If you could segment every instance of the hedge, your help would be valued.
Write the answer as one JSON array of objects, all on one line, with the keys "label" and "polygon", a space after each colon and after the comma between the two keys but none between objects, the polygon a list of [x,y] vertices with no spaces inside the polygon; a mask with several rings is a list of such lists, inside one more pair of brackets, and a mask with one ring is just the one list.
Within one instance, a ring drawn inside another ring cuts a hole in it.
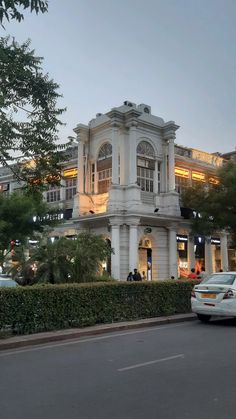
[{"label": "hedge", "polygon": [[0,289],[0,332],[6,331],[19,334],[25,334],[76,327],[82,327],[96,324],[155,317],[180,313],[190,312],[190,296],[194,281],[164,281],[162,282],[145,282],[135,283],[121,282],[101,283],[50,285]]}]

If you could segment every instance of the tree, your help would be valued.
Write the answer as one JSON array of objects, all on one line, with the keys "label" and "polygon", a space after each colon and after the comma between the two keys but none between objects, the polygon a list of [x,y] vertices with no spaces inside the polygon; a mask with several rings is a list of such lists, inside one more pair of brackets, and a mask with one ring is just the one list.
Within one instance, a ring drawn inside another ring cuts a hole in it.
[{"label": "tree", "polygon": [[46,225],[55,225],[58,221],[54,219],[55,209],[49,209],[46,203],[42,201],[41,195],[27,195],[16,193],[6,196],[4,194],[0,194],[0,265],[4,270],[4,262],[7,257],[11,257],[11,253],[13,254],[17,243],[23,246],[27,241],[28,237],[32,238],[36,232],[43,232]]},{"label": "tree", "polygon": [[94,280],[94,277],[100,273],[102,266],[102,262],[107,260],[107,258],[111,256],[112,250],[105,239],[101,235],[97,235],[89,233],[82,233],[77,236],[77,240],[75,240],[75,254],[73,266],[73,278],[75,282],[86,282]]},{"label": "tree", "polygon": [[31,262],[35,262],[37,266],[36,276],[36,280],[40,282],[44,282],[54,284],[60,283],[73,282],[71,279],[72,277],[72,260],[74,255],[74,251],[75,247],[74,242],[63,237],[53,242],[49,240],[46,244],[42,245],[37,249],[35,251],[31,258]]},{"label": "tree", "polygon": [[8,22],[11,19],[15,19],[20,22],[24,18],[23,14],[20,10],[23,8],[24,10],[30,8],[31,13],[33,10],[37,14],[40,12],[45,13],[48,9],[48,1],[36,0],[0,0],[0,21],[1,25],[5,18]]},{"label": "tree", "polygon": [[[34,51],[30,47],[30,40],[20,45],[14,39],[11,41],[9,37],[0,38],[0,165],[8,166],[16,178],[23,181],[33,189],[43,189],[46,183],[58,184],[61,176],[61,163],[66,159],[66,155],[61,151],[65,146],[58,146],[58,127],[62,124],[59,118],[64,109],[58,107],[57,102],[60,96],[58,92],[58,85],[42,71],[42,58],[36,56]],[[0,1],[0,21],[2,22],[4,18],[21,20],[24,16],[19,11],[19,7],[29,8],[37,13],[47,11],[47,2],[38,0],[16,0]]]},{"label": "tree", "polygon": [[195,212],[195,217],[191,218],[192,229],[193,233],[208,235],[210,235],[217,230],[222,229],[226,229],[231,233],[234,243],[236,243],[236,161],[229,161],[222,166],[217,172],[219,183],[215,185],[211,184],[208,185],[200,184],[194,187],[186,189],[182,196],[183,205],[192,208]]},{"label": "tree", "polygon": [[63,237],[53,242],[49,239],[46,244],[39,246],[32,255],[30,259],[31,264],[35,263],[37,267],[36,278],[39,282],[47,282],[52,284],[63,283],[86,282],[94,281],[96,276],[101,272],[102,262],[106,260],[110,256],[112,251],[107,242],[103,237],[88,233],[82,233],[77,236],[75,240],[70,240]]}]

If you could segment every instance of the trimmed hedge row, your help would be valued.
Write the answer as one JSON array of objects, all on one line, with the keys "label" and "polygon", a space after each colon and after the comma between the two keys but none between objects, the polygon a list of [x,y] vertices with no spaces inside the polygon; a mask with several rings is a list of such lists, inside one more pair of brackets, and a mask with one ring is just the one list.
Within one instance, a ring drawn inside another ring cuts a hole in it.
[{"label": "trimmed hedge row", "polygon": [[167,315],[190,312],[190,298],[191,290],[195,282],[191,281],[164,281],[162,282],[142,282],[134,283],[122,282],[100,283],[57,285],[51,285],[0,289],[0,330],[20,334],[25,334],[76,327],[82,327],[102,323],[108,323]]}]

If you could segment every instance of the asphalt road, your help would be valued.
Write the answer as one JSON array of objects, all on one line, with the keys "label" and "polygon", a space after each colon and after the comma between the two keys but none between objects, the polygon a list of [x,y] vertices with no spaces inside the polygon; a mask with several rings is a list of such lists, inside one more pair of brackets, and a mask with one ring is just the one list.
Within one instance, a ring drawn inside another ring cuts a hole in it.
[{"label": "asphalt road", "polygon": [[236,322],[232,320],[225,320],[203,325],[197,321],[161,326],[139,330],[108,334],[91,338],[82,338],[76,341],[51,344],[4,352],[0,352],[0,419],[159,419],[236,419]]}]

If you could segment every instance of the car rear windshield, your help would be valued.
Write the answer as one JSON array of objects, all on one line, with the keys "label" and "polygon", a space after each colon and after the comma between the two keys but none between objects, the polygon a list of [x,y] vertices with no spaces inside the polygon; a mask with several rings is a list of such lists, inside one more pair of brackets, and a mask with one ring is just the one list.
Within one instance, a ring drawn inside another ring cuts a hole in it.
[{"label": "car rear windshield", "polygon": [[206,283],[215,284],[232,285],[234,281],[236,276],[232,274],[218,274],[216,275],[212,275],[209,277],[204,281],[202,282]]}]

